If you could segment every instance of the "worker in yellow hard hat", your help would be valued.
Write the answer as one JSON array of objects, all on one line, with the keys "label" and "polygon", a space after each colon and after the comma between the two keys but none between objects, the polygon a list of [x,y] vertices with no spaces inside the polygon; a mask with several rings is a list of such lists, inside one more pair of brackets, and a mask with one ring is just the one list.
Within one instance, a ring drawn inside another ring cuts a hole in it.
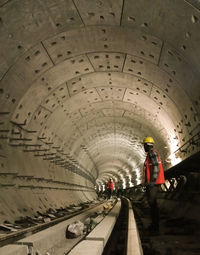
[{"label": "worker in yellow hard hat", "polygon": [[148,144],[151,145],[155,143],[153,138],[151,137],[145,137],[143,141],[144,144]]},{"label": "worker in yellow hard hat", "polygon": [[159,190],[160,185],[165,182],[164,173],[161,161],[160,154],[153,148],[155,143],[153,138],[148,136],[149,137],[145,137],[143,141],[144,149],[147,155],[144,164],[143,184],[145,184],[146,188],[146,193],[151,212],[151,216],[152,222],[149,228],[150,232],[156,234],[154,233],[159,233],[159,209],[157,203],[157,194]]}]

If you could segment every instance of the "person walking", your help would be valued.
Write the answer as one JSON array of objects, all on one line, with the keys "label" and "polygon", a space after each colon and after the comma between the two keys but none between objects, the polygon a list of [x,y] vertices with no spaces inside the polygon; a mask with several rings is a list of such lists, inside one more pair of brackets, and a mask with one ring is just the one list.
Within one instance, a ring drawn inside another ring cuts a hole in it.
[{"label": "person walking", "polygon": [[112,196],[114,188],[114,184],[112,178],[110,178],[107,185],[108,196],[109,200]]},{"label": "person walking", "polygon": [[151,220],[151,224],[148,229],[151,233],[158,234],[159,232],[159,210],[157,202],[157,195],[161,184],[165,183],[165,180],[163,168],[159,152],[153,148],[155,143],[153,138],[151,137],[145,137],[143,141],[144,149],[147,155],[144,164],[143,179],[143,183],[146,187],[146,194],[147,198],[150,208]]}]

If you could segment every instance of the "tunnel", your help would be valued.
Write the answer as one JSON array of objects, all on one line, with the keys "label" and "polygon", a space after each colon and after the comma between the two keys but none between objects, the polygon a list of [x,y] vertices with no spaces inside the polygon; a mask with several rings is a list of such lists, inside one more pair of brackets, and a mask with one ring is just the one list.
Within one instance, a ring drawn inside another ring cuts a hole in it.
[{"label": "tunnel", "polygon": [[[184,162],[190,162],[184,172],[196,170],[196,174],[193,178],[194,182],[189,182],[191,187],[195,181],[199,185],[200,120],[200,2],[196,0],[148,0],[2,0],[0,4],[0,155],[0,222],[8,221],[12,222],[21,217],[32,216],[38,212],[43,212],[51,208],[55,209],[72,204],[96,200],[98,192],[105,190],[108,179],[112,177],[118,189],[126,190],[141,184],[145,157],[143,146],[143,137],[150,136],[154,138],[156,148],[160,153],[164,170],[174,169]],[[169,181],[165,188],[169,186]]]}]

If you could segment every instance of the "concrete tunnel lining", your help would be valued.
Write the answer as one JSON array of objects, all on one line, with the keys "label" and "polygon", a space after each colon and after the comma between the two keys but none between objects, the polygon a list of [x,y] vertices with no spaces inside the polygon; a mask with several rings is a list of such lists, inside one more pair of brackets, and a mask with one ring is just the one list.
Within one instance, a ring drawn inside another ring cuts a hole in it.
[{"label": "concrete tunnel lining", "polygon": [[[144,155],[141,145],[144,136],[151,135],[156,139],[156,148],[160,151],[166,169],[200,150],[191,139],[200,132],[200,107],[199,66],[200,52],[198,44],[199,39],[199,5],[193,1],[177,1],[164,3],[156,0],[156,4],[144,1],[69,1],[17,1],[3,1],[0,6],[1,52],[0,76],[1,138],[0,156],[1,162],[1,170],[0,175],[3,193],[10,189],[10,202],[15,198],[14,191],[27,202],[23,190],[34,189],[35,205],[31,207],[33,211],[40,207],[44,210],[48,203],[44,198],[55,196],[51,206],[60,206],[67,203],[95,198],[94,186],[96,181],[103,184],[111,175],[117,181],[126,183],[126,186],[135,185],[141,180],[141,173]],[[20,208],[30,207],[17,200],[16,207],[17,216],[23,214]],[[4,214],[8,209],[7,203],[3,199],[1,218],[6,219]],[[68,195],[73,184],[75,188],[74,196]],[[46,192],[44,196],[41,191],[42,187]],[[67,194],[68,201],[64,202]]]}]

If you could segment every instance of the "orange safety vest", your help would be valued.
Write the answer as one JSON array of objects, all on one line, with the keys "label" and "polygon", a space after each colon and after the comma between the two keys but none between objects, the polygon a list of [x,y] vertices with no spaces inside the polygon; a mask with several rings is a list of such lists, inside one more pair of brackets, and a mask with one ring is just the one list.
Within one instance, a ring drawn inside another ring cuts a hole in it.
[{"label": "orange safety vest", "polygon": [[[146,181],[147,183],[151,183],[150,182],[152,178],[151,178],[153,174],[153,169],[149,155],[149,153],[146,158],[144,166]],[[155,184],[160,184],[165,183],[165,180],[163,168],[161,161],[160,154],[155,150],[153,150],[157,153],[158,157],[158,161],[159,165],[158,166],[159,170],[157,178]]]}]

